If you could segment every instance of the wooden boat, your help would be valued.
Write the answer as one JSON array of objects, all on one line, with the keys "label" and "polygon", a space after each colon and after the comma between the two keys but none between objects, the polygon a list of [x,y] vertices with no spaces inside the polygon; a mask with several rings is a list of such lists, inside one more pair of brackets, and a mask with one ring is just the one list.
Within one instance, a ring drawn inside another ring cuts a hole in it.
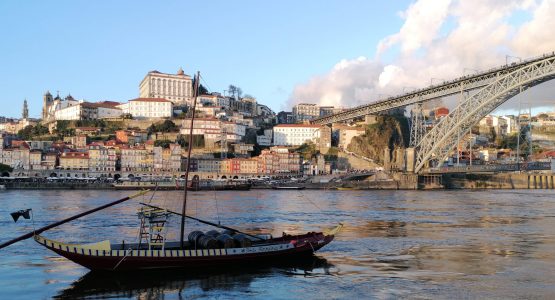
[{"label": "wooden boat", "polygon": [[341,224],[329,231],[321,232],[311,232],[300,235],[287,235],[266,240],[252,241],[251,247],[243,247],[208,249],[194,249],[194,247],[181,248],[179,242],[168,242],[163,249],[148,249],[148,245],[129,244],[111,244],[108,240],[91,244],[66,244],[46,238],[36,234],[35,239],[38,243],[64,257],[91,270],[118,271],[145,269],[185,268],[206,268],[241,264],[286,259],[292,259],[311,255],[334,239],[334,235],[342,228]]},{"label": "wooden boat", "polygon": [[[239,230],[190,216],[186,215],[187,189],[183,189],[183,206],[181,212],[176,212],[145,203],[140,203],[142,206],[138,213],[141,223],[138,243],[111,243],[107,241],[84,244],[68,244],[45,237],[41,233],[47,230],[76,219],[145,194],[146,190],[43,227],[0,245],[0,249],[21,240],[33,237],[37,243],[58,254],[74,262],[92,270],[117,271],[127,271],[151,269],[185,268],[189,269],[227,266],[236,264],[243,265],[258,262],[306,258],[332,241],[337,233],[342,227],[341,223],[329,231],[293,235],[283,234],[283,236],[274,238],[269,235],[252,235]],[[168,216],[173,214],[181,217],[180,237],[179,241],[166,241]],[[221,232],[215,230],[205,233],[191,230],[186,241],[184,237],[186,218],[225,230]],[[191,123],[194,121],[199,78],[197,73]],[[183,185],[188,186],[189,165],[187,166]],[[192,146],[193,124],[191,124],[188,144]],[[191,161],[191,146],[188,151],[187,161]],[[23,214],[23,210],[12,215]],[[192,182],[199,181],[197,176]]]},{"label": "wooden boat", "polygon": [[354,188],[350,187],[337,187],[336,190],[354,190]]},{"label": "wooden boat", "polygon": [[303,186],[272,186],[272,189],[279,190],[302,190],[306,188]]}]

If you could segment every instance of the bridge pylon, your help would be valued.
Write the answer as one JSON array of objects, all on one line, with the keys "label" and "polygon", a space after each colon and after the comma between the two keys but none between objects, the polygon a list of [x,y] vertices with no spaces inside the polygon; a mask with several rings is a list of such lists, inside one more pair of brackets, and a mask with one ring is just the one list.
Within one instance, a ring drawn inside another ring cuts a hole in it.
[{"label": "bridge pylon", "polygon": [[421,140],[425,134],[425,119],[423,113],[423,107],[422,103],[417,103],[411,111],[410,135],[409,147],[416,147]]}]

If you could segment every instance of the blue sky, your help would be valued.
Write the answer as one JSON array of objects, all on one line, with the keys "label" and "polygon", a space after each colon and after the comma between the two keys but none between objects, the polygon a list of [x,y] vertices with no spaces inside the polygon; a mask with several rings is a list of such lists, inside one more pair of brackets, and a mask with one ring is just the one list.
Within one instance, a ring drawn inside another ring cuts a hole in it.
[{"label": "blue sky", "polygon": [[70,93],[77,98],[91,101],[112,100],[123,102],[138,96],[138,84],[150,69],[173,73],[180,67],[190,74],[200,70],[210,90],[222,92],[229,84],[235,84],[275,110],[284,108],[294,86],[328,70],[341,59],[374,55],[376,45],[381,38],[398,30],[403,21],[396,14],[407,7],[410,1],[350,1],[347,6],[343,1],[54,1],[1,1],[0,6],[0,57],[2,90],[0,116],[20,117],[23,98],[28,100],[32,118],[40,115],[42,94],[49,89],[54,95],[57,90],[64,96]]},{"label": "blue sky", "polygon": [[[551,29],[555,24],[551,17],[555,11],[550,1],[538,0],[522,6],[518,1],[492,1],[477,5],[461,0],[429,0],[363,1],[253,1],[61,1],[0,1],[0,88],[0,116],[20,117],[24,98],[28,100],[31,117],[40,117],[43,93],[47,90],[64,96],[70,93],[76,98],[91,101],[109,100],[123,102],[138,97],[138,85],[148,71],[153,70],[174,74],[181,66],[188,75],[200,71],[204,79],[203,83],[212,91],[223,92],[229,84],[234,84],[275,110],[291,109],[291,104],[302,101],[326,104],[327,99],[345,107],[377,100],[378,94],[397,94],[405,87],[421,87],[428,84],[432,77],[449,79],[463,75],[463,67],[485,69],[505,64],[505,54],[525,58],[555,50]],[[499,108],[504,112],[513,112],[519,101],[528,101],[531,97],[539,110],[553,109],[555,84],[549,83],[542,89],[518,96]],[[387,87],[379,86],[388,65],[394,66],[393,79]],[[391,43],[379,57],[375,53],[379,44],[389,39]],[[412,52],[401,52],[408,45]]]}]

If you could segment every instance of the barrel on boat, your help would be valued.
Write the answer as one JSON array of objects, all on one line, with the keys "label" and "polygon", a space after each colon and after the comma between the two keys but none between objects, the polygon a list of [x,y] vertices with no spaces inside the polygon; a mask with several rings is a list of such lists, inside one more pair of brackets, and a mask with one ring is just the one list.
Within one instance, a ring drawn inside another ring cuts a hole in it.
[{"label": "barrel on boat", "polygon": [[188,241],[192,244],[197,244],[200,238],[204,236],[204,233],[201,231],[192,231],[188,236]]},{"label": "barrel on boat", "polygon": [[219,243],[220,247],[225,248],[234,248],[236,244],[235,240],[230,236],[226,234],[222,234],[218,236],[217,239]]},{"label": "barrel on boat", "polygon": [[231,236],[232,236],[237,232],[232,230],[226,229],[225,231],[224,229],[221,233],[221,234],[225,234]]},{"label": "barrel on boat", "polygon": [[250,247],[251,245],[251,240],[247,238],[247,236],[243,234],[235,234],[233,237],[233,238],[240,247]]},{"label": "barrel on boat", "polygon": [[[269,240],[273,238],[271,234],[259,234],[255,236],[258,237],[260,239],[265,240]],[[252,241],[252,238],[251,239]]]},{"label": "barrel on boat", "polygon": [[217,249],[218,247],[218,240],[211,236],[207,235],[204,235],[198,239],[198,246],[200,246],[200,248],[207,249]]},{"label": "barrel on boat", "polygon": [[207,232],[206,231],[206,235],[216,238],[221,234],[216,230],[211,230]]}]

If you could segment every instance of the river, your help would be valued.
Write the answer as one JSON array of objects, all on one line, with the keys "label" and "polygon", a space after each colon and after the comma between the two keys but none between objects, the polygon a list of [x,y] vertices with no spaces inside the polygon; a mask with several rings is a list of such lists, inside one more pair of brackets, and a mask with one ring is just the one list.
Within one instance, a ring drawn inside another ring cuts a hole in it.
[{"label": "river", "polygon": [[[79,298],[134,298],[138,299],[223,298],[305,299],[410,298],[555,298],[555,191],[543,190],[431,191],[292,191],[252,190],[223,192],[191,192],[187,211],[192,215],[216,221],[253,233],[268,232],[276,236],[283,232],[298,233],[332,227],[340,221],[346,225],[334,241],[318,252],[314,259],[301,264],[269,266],[208,273],[195,273],[184,271],[146,273],[135,275],[99,275],[56,255],[29,239],[0,250],[0,290],[2,299],[41,299],[54,297]],[[7,240],[41,226],[122,197],[130,192],[118,191],[25,191],[0,191],[0,243]],[[47,231],[43,235],[66,242],[92,242],[104,239],[134,241],[138,235],[137,202],[133,200]],[[151,202],[179,210],[181,193],[172,191],[155,193]],[[33,208],[34,221],[24,220],[14,223],[8,213],[25,208]],[[172,235],[175,239],[179,219],[174,219]],[[194,222],[187,222],[187,228],[198,227]],[[150,196],[140,200],[150,202]]]}]

